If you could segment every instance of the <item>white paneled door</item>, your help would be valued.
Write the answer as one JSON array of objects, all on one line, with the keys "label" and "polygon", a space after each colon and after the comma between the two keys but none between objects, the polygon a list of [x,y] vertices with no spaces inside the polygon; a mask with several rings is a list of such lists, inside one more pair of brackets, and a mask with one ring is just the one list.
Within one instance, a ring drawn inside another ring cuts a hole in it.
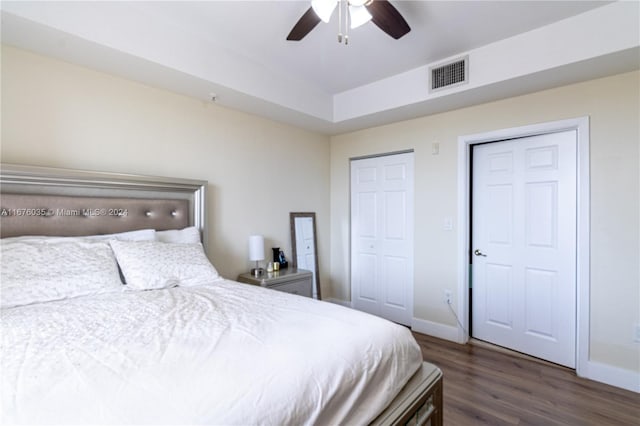
[{"label": "white paneled door", "polygon": [[472,196],[472,335],[477,338],[575,369],[576,325],[576,151],[577,139],[575,130],[473,146]]},{"label": "white paneled door", "polygon": [[406,325],[411,325],[413,313],[413,228],[414,202],[414,157],[412,152],[355,160],[351,161],[351,272],[352,304],[354,308]]}]

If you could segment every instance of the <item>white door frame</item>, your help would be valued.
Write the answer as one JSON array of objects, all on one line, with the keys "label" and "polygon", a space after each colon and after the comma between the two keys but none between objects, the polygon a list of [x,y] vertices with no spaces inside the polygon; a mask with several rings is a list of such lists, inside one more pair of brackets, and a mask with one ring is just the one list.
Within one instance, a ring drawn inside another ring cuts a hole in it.
[{"label": "white door frame", "polygon": [[[577,285],[576,306],[577,310],[576,325],[576,373],[581,376],[587,375],[589,356],[590,280],[590,208],[589,135],[589,116],[506,129],[471,135],[459,136],[458,141],[458,236],[459,241],[458,260],[458,303],[457,310],[461,323],[465,325],[469,323],[469,293],[470,235],[470,217],[469,213],[471,190],[470,186],[471,170],[470,157],[472,145],[477,144],[546,134],[569,130],[576,130],[577,136],[577,267],[576,273]],[[467,332],[458,325],[458,343],[465,343],[468,339]]]}]

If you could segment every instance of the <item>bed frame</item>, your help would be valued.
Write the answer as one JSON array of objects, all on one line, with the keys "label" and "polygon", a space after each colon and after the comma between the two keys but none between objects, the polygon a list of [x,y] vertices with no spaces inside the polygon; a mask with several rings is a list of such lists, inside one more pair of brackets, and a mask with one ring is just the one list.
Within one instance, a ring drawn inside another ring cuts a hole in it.
[{"label": "bed frame", "polygon": [[[48,235],[71,236],[105,234],[143,229],[177,229],[195,225],[201,231],[201,239],[206,250],[207,238],[206,215],[206,181],[37,167],[2,163],[0,167],[0,238],[24,235]],[[418,371],[387,408],[373,421],[374,425],[442,425],[442,372],[435,366],[425,362]]]},{"label": "bed frame", "polygon": [[24,235],[47,235],[70,236],[105,234],[144,229],[166,230],[195,226],[199,229],[206,251],[206,181],[96,172],[16,165],[3,163],[0,167],[0,238]]}]

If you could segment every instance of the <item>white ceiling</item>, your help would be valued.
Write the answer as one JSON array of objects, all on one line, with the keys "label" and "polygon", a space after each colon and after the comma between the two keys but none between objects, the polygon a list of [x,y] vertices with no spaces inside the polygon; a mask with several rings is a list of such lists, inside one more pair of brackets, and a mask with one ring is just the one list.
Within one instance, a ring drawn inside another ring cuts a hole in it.
[{"label": "white ceiling", "polygon": [[546,25],[606,4],[600,1],[401,1],[391,1],[411,26],[411,32],[399,40],[392,39],[371,22],[350,32],[350,43],[346,46],[337,42],[337,11],[328,24],[320,23],[309,35],[299,42],[286,41],[286,36],[300,17],[309,7],[311,1],[221,1],[199,2],[141,2],[136,6],[150,15],[233,50],[280,73],[301,77],[327,93],[333,94],[357,87],[463,52]]},{"label": "white ceiling", "polygon": [[[350,45],[338,44],[336,13],[329,24],[321,23],[300,42],[285,41],[287,34],[298,19],[309,8],[309,1],[105,2],[2,2],[2,36],[4,42],[204,99],[216,92],[220,104],[325,133],[338,133],[485,100],[472,96],[452,102],[448,96],[407,98],[369,110],[365,107],[350,107],[358,93],[380,91],[386,80],[409,93],[423,90],[422,84],[412,87],[404,77],[417,70],[452,56],[481,50],[506,40],[527,40],[528,34],[539,34],[540,43],[569,43],[563,40],[549,40],[540,29],[553,28],[558,21],[579,22],[578,14],[598,13],[614,6],[602,1],[391,1],[411,26],[411,32],[399,40],[391,39],[371,22],[350,32]],[[630,38],[632,50],[623,55],[611,56],[619,64],[608,64],[609,68],[595,67],[598,73],[592,76],[579,66],[573,78],[568,74],[547,84],[552,85],[638,68],[638,23],[625,25],[608,24],[629,35],[618,43],[626,49]],[[562,65],[627,51],[611,44],[600,52],[586,54]],[[496,96],[510,96],[523,92],[495,89]],[[502,66],[526,58],[502,58]],[[638,13],[637,2],[631,1],[630,13]],[[541,83],[530,85],[532,91],[546,87]],[[386,99],[396,96],[387,92]],[[542,48],[553,50],[553,44]],[[624,11],[612,16],[624,16]]]}]

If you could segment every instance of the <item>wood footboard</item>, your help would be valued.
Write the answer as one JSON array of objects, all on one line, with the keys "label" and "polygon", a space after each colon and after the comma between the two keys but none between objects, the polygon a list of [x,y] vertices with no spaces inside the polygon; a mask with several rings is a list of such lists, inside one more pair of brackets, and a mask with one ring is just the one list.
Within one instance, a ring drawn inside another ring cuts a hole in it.
[{"label": "wood footboard", "polygon": [[423,362],[421,367],[384,412],[373,421],[372,425],[378,426],[397,425],[403,425],[420,426],[424,425],[439,426],[443,425],[443,376],[441,370],[433,364]]}]

